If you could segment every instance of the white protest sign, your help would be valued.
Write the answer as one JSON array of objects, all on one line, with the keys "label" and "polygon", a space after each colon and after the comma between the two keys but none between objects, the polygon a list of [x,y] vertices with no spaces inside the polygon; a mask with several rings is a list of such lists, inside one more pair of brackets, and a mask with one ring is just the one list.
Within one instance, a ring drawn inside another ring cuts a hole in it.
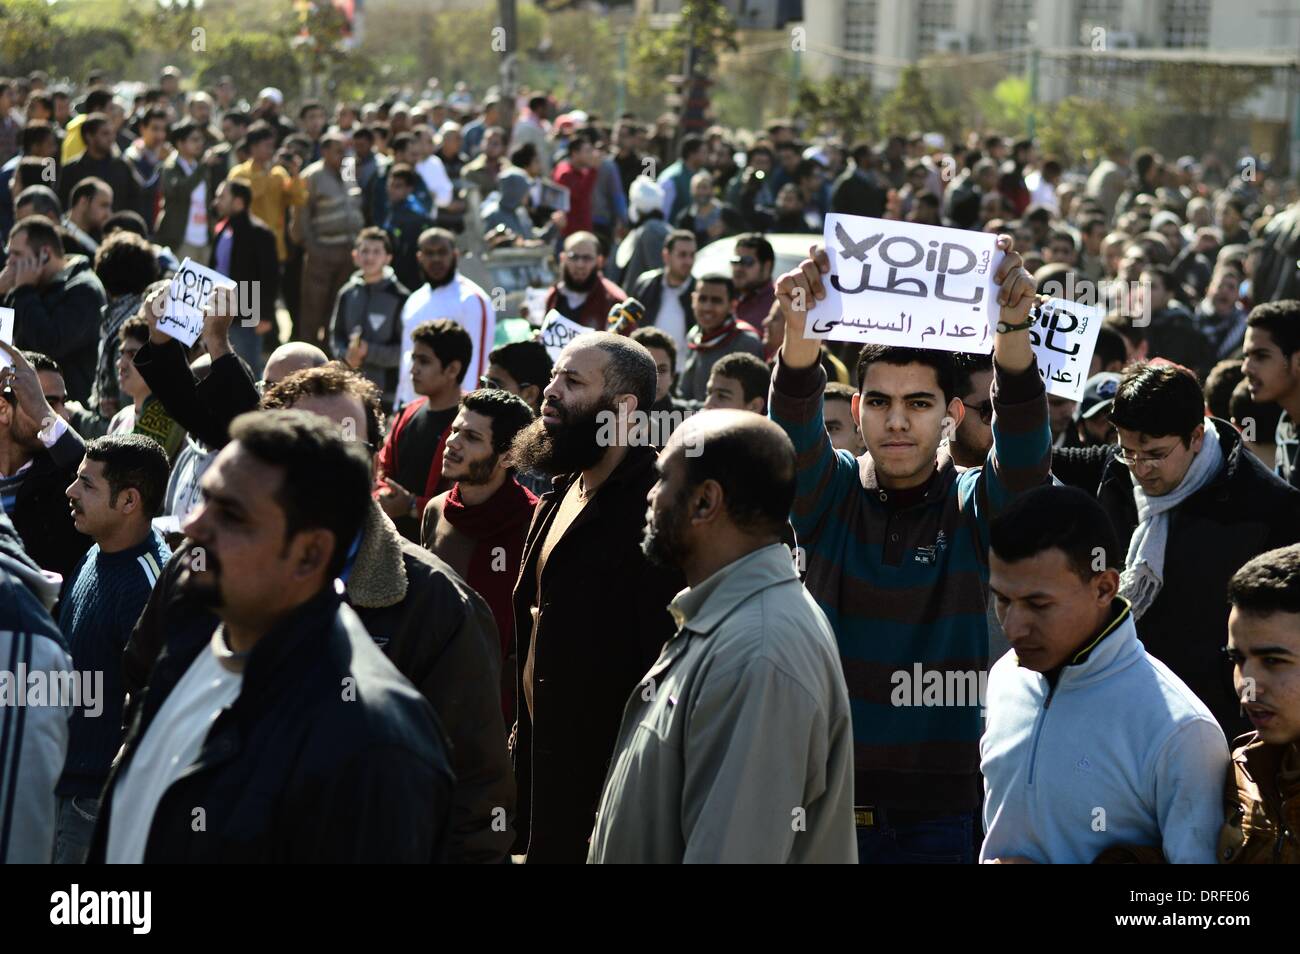
[{"label": "white protest sign", "polygon": [[1030,316],[1037,315],[1038,320],[1029,332],[1039,371],[1043,378],[1049,394],[1076,401],[1082,398],[1098,335],[1107,310],[1101,306],[1080,304],[1066,300],[1052,298],[1035,307]]},{"label": "white protest sign", "polygon": [[811,303],[805,337],[952,351],[990,353],[998,311],[994,275],[1002,257],[996,235],[846,214],[827,215],[823,236],[832,271],[824,280],[828,295],[824,300]]},{"label": "white protest sign", "polygon": [[524,291],[524,299],[522,303],[527,312],[525,316],[535,327],[539,326],[547,313],[546,304],[549,293],[549,288],[528,287]]},{"label": "white protest sign", "polygon": [[578,324],[562,315],[553,308],[547,315],[541,327],[541,340],[553,361],[557,359],[563,349],[573,338],[590,333],[595,330]]},{"label": "white protest sign", "polygon": [[[0,340],[12,346],[14,332],[15,312],[13,308],[0,308]],[[0,368],[12,367],[12,361],[7,354],[0,352]]]},{"label": "white protest sign", "polygon": [[203,330],[203,314],[213,291],[218,288],[236,289],[236,282],[215,271],[186,258],[177,271],[168,289],[164,312],[158,322],[158,330],[180,341],[187,346],[193,345]]}]

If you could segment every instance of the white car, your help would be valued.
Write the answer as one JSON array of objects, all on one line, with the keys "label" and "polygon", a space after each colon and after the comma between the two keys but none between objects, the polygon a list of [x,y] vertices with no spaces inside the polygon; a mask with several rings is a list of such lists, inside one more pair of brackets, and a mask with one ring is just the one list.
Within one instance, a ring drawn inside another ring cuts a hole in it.
[{"label": "white car", "polygon": [[[815,234],[780,233],[763,235],[773,247],[775,260],[772,276],[774,280],[782,274],[798,266],[801,261],[808,256],[810,247],[821,242],[821,236]],[[708,274],[732,275],[731,262],[738,235],[715,240],[697,252],[691,274],[697,279]]]}]

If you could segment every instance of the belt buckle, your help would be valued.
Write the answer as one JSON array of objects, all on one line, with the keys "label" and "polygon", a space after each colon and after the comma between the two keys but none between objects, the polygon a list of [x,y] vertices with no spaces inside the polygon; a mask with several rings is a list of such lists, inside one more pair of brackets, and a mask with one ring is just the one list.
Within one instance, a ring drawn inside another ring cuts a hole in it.
[{"label": "belt buckle", "polygon": [[854,810],[855,826],[861,828],[869,828],[875,826],[875,813],[874,806],[855,806]]}]

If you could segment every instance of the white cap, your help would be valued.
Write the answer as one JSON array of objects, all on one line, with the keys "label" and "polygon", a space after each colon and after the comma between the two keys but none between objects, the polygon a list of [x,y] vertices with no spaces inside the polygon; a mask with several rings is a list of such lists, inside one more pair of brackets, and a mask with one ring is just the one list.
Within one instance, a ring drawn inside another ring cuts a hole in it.
[{"label": "white cap", "polygon": [[662,210],[664,201],[664,189],[653,180],[646,176],[642,175],[637,177],[629,187],[629,201],[631,217],[634,222],[638,222],[642,216],[657,210]]},{"label": "white cap", "polygon": [[283,94],[279,89],[272,87],[266,87],[261,90],[257,97],[259,101],[263,99],[271,99],[277,105],[282,105],[284,100]]}]

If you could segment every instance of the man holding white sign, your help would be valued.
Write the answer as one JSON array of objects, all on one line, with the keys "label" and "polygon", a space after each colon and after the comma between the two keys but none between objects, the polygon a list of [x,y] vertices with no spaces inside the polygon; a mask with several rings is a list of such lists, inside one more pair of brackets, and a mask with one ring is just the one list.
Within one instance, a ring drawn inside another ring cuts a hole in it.
[{"label": "man holding white sign", "polygon": [[[978,679],[987,666],[988,523],[1014,496],[1048,480],[1051,447],[1045,393],[1029,337],[1035,286],[1008,236],[998,236],[990,249],[973,248],[969,273],[983,266],[987,275],[956,281],[934,272],[920,278],[933,302],[913,330],[944,327],[926,338],[927,349],[868,343],[858,361],[859,393],[852,398],[851,413],[869,451],[859,459],[833,449],[824,427],[822,404],[826,377],[818,361],[820,341],[804,334],[835,294],[831,260],[822,248],[778,281],[777,292],[787,331],[775,368],[768,415],[792,437],[800,464],[791,519],[807,557],[806,584],[836,631],[853,708],[855,745],[855,809],[861,862],[974,861],[976,816],[981,796],[978,744],[982,726]],[[983,466],[959,471],[942,442],[967,412],[955,388],[951,344],[979,341],[989,319],[975,305],[996,310],[992,396],[994,444]],[[832,216],[856,224],[863,263],[878,261],[861,226],[865,222],[893,233],[900,223]],[[871,283],[916,289],[889,263]],[[957,698],[931,699],[930,685],[967,687]],[[884,249],[896,261],[906,261],[901,243]],[[965,269],[967,257],[951,252],[948,264]],[[968,243],[971,233],[945,233]],[[873,315],[856,312],[864,327]]]},{"label": "man holding white sign", "polygon": [[[204,330],[204,313],[210,297],[216,289],[235,290],[235,282],[215,271],[186,258],[169,284],[163,313],[157,323],[157,330],[180,341],[187,347],[192,346]],[[233,299],[224,299],[233,308]]]}]

